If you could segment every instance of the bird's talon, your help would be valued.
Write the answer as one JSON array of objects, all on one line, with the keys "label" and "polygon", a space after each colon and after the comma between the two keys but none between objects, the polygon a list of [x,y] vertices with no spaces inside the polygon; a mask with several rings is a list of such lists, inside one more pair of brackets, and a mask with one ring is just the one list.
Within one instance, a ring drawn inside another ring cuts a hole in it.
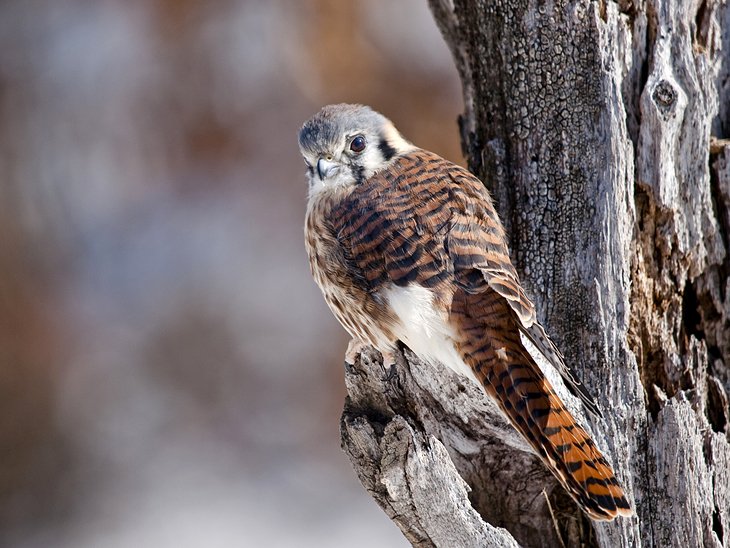
[{"label": "bird's talon", "polygon": [[349,375],[359,375],[359,372],[355,365],[355,363],[351,363],[346,359],[344,362],[344,366],[346,374]]},{"label": "bird's talon", "polygon": [[345,363],[350,364],[354,367],[357,357],[361,354],[364,349],[368,347],[368,344],[362,341],[354,339],[351,339],[348,345],[345,356]]}]

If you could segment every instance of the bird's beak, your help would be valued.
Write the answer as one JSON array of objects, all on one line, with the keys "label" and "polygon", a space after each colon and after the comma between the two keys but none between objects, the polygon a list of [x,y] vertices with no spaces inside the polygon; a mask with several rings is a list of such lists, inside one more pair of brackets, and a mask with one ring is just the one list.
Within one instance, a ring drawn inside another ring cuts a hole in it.
[{"label": "bird's beak", "polygon": [[336,162],[320,158],[317,163],[317,171],[320,178],[322,180],[329,176],[329,174],[336,170],[339,166]]}]

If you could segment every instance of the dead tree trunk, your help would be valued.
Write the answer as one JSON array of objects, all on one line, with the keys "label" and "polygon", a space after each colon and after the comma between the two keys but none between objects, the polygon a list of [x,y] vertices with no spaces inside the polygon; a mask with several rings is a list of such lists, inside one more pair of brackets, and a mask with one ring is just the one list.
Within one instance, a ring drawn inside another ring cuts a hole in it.
[{"label": "dead tree trunk", "polygon": [[464,88],[465,112],[459,123],[469,167],[489,185],[509,234],[513,259],[547,329],[601,404],[606,419],[597,421],[571,406],[608,456],[631,497],[638,516],[606,523],[589,522],[484,397],[478,388],[442,369],[423,365],[406,350],[395,378],[385,378],[376,354],[366,354],[346,375],[348,395],[342,419],[342,442],[364,486],[415,546],[730,546],[730,462],[728,393],[730,389],[730,146],[723,138],[730,137],[730,8],[721,0],[567,1],[430,0],[431,7],[456,60]]}]

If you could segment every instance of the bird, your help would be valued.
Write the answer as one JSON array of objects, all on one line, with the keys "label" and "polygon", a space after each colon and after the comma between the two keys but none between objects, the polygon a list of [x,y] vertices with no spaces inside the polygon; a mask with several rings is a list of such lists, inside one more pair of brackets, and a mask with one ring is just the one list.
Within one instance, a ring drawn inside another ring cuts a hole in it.
[{"label": "bird", "polygon": [[566,407],[521,338],[528,339],[590,411],[600,416],[597,404],[569,367],[538,321],[535,306],[526,295],[509,255],[506,235],[486,186],[469,171],[407,141],[389,119],[367,106],[356,104],[328,104],[303,124],[298,135],[299,148],[305,162],[308,190],[305,223],[305,245],[312,275],[332,313],[352,338],[345,359],[350,365],[363,347],[374,346],[392,366],[400,342],[426,363],[439,362],[480,385],[589,518],[601,521],[634,514],[610,465],[589,434]]}]

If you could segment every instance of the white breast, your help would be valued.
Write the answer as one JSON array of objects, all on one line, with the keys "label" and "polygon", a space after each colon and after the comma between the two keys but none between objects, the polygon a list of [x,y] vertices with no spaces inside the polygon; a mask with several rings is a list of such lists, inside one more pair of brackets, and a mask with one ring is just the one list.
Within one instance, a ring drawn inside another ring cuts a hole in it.
[{"label": "white breast", "polygon": [[455,336],[452,327],[448,324],[446,312],[435,306],[433,293],[429,289],[416,284],[411,284],[405,287],[392,286],[384,292],[384,296],[401,324],[396,327],[396,336],[423,360],[430,362],[441,362],[459,374],[470,378],[481,387],[481,383],[476,378],[471,368],[461,359],[454,345]]}]

